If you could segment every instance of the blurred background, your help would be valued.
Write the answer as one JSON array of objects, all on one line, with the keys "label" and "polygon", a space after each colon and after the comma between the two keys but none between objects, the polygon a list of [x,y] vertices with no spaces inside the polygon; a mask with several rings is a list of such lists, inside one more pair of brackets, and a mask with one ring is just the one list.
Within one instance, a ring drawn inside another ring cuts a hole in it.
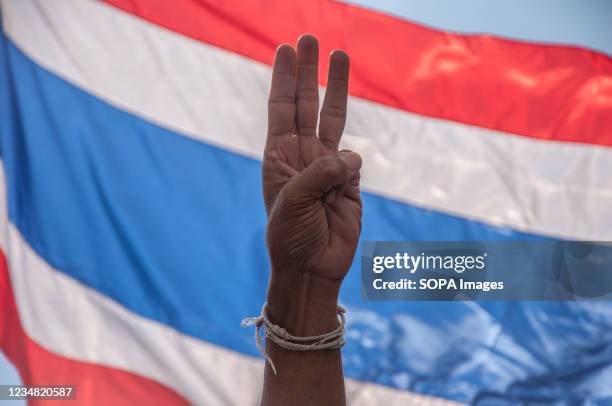
[{"label": "blurred background", "polygon": [[[363,154],[364,240],[464,240],[553,239],[608,241],[612,238],[612,186],[608,178],[612,165],[612,2],[604,0],[488,1],[312,1],[124,0],[55,2],[28,0],[2,0],[2,49],[0,56],[1,245],[4,260],[0,275],[0,383],[77,384],[78,404],[257,404],[262,365],[250,331],[239,329],[240,318],[258,313],[265,293],[268,263],[264,245],[265,215],[260,194],[259,161],[265,136],[267,90],[275,47],[306,32],[317,34],[321,44],[320,84],[324,89],[328,52],[341,47],[351,55],[350,102],[344,145]],[[612,304],[602,302],[448,303],[368,302],[361,299],[358,256],[342,291],[342,303],[348,310],[348,331],[343,356],[351,404],[612,404]]]}]

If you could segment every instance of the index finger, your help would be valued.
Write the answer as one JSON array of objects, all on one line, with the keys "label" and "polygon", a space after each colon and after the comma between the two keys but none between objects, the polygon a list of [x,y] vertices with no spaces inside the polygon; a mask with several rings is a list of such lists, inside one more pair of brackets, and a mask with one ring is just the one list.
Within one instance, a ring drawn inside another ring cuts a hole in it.
[{"label": "index finger", "polygon": [[274,61],[270,93],[268,103],[268,139],[278,135],[291,134],[294,130],[296,106],[295,103],[296,78],[296,52],[289,44],[284,44],[278,47]]}]

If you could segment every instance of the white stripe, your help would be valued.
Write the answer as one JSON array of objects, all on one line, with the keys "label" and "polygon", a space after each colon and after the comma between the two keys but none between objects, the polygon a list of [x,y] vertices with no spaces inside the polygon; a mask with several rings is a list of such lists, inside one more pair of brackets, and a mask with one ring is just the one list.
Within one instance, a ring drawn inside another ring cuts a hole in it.
[{"label": "white stripe", "polygon": [[[411,204],[497,225],[503,225],[529,232],[576,239],[612,240],[612,189],[608,178],[612,168],[612,148],[534,140],[462,124],[415,115],[352,97],[343,146],[359,151],[364,158],[363,185],[365,190]],[[86,0],[63,2],[2,0],[5,31],[23,51],[42,66],[120,108],[191,137],[255,158],[260,158],[266,130],[266,100],[270,75],[269,67],[240,56],[184,37],[97,2]]]},{"label": "white stripe", "polygon": [[[136,315],[105,296],[54,269],[33,251],[13,224],[8,221],[6,207],[6,187],[2,163],[0,161],[0,247],[7,257],[12,286],[21,322],[29,337],[47,350],[64,357],[128,371],[164,384],[185,397],[191,404],[206,405],[257,405],[262,383],[263,363],[258,359],[240,354],[182,334],[162,324]],[[347,380],[347,393],[352,405],[455,405],[456,403],[373,384]]]}]

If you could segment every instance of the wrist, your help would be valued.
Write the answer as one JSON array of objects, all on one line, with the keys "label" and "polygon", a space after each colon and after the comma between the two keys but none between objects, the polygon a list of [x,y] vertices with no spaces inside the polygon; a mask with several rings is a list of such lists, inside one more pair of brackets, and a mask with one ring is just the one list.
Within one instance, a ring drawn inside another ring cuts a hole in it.
[{"label": "wrist", "polygon": [[304,272],[287,272],[278,274],[273,271],[267,295],[268,315],[273,323],[280,325],[292,334],[302,336],[318,335],[334,330],[338,325],[337,314],[338,298],[341,281],[329,279],[316,274]]}]

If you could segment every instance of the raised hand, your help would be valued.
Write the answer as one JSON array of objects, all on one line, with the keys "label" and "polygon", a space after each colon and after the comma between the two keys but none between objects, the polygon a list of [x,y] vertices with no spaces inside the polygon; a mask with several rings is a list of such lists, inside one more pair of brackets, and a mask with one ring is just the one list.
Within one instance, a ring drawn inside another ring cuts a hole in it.
[{"label": "raised hand", "polygon": [[359,192],[359,171],[362,161],[357,153],[346,151],[338,152],[338,146],[346,121],[349,66],[348,55],[339,49],[331,54],[327,91],[324,99],[317,131],[319,111],[318,76],[318,42],[313,36],[305,35],[298,40],[297,53],[289,44],[278,47],[274,64],[269,103],[268,132],[263,164],[263,185],[265,205],[269,215],[267,242],[273,269],[273,282],[279,281],[283,284],[303,283],[305,279],[316,279],[324,284],[338,287],[352,262],[361,227],[361,202]]},{"label": "raised hand", "polygon": [[[268,131],[263,163],[263,193],[268,217],[267,242],[272,268],[267,300],[269,318],[273,323],[281,325],[293,335],[312,336],[333,331],[337,326],[337,302],[340,285],[352,262],[361,227],[361,203],[359,191],[359,173],[361,158],[355,152],[338,152],[338,146],[345,124],[347,106],[349,59],[344,51],[335,51],[331,54],[327,89],[317,129],[319,113],[318,86],[318,42],[313,36],[305,35],[298,40],[297,52],[289,45],[281,45],[276,52],[269,102]],[[337,405],[346,404],[340,350],[303,351],[287,351],[268,340],[267,351],[280,373],[274,374],[267,363],[261,405]]]}]

